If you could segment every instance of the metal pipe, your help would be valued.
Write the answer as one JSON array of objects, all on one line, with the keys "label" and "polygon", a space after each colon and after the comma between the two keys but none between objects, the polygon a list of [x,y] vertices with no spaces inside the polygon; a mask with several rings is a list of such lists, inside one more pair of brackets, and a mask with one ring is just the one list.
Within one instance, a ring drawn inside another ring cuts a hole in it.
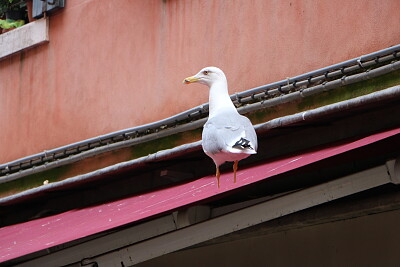
[{"label": "metal pipe", "polygon": [[273,119],[265,123],[255,126],[257,133],[262,133],[275,128],[287,126],[301,122],[308,121],[320,118],[324,116],[358,107],[367,105],[381,101],[392,99],[396,97],[400,97],[400,86],[394,86],[386,89],[365,95],[348,100],[332,104],[311,110],[306,111],[286,116],[279,118]]}]

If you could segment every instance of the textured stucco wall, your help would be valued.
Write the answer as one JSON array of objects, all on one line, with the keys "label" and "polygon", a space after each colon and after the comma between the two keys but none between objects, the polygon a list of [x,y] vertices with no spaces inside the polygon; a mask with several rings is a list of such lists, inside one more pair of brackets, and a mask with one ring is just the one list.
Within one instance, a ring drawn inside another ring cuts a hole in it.
[{"label": "textured stucco wall", "polygon": [[68,0],[65,9],[50,17],[50,43],[32,49],[0,61],[0,163],[95,136],[161,119],[206,102],[208,98],[207,89],[199,85],[185,86],[180,83],[184,77],[195,73],[204,66],[214,65],[223,69],[227,75],[232,93],[286,78],[391,46],[400,43],[400,0],[376,1],[361,0],[347,1],[306,1],[296,0],[266,1],[262,0],[220,1],[151,0],[145,1],[121,0],[116,1]]}]

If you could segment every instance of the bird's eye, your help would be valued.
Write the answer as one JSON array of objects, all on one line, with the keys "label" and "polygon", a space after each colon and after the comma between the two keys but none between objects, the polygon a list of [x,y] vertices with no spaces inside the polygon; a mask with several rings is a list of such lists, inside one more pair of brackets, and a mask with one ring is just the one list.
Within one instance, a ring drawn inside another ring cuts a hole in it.
[{"label": "bird's eye", "polygon": [[206,70],[204,71],[203,72],[204,75],[208,75],[209,73],[210,72]]}]

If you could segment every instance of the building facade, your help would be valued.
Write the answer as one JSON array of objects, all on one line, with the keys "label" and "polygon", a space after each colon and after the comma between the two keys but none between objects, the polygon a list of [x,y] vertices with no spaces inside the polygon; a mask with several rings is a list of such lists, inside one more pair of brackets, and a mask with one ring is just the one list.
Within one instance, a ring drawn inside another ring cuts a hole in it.
[{"label": "building facade", "polygon": [[[168,0],[146,1],[124,0],[115,1],[65,0],[62,7],[24,26],[0,35],[0,121],[3,126],[0,132],[0,264],[28,266],[130,266],[191,265],[198,266],[298,266],[377,265],[395,266],[399,259],[394,245],[399,234],[395,227],[399,221],[400,143],[400,44],[400,1],[180,1]],[[181,80],[206,66],[216,66],[225,71],[232,100],[240,112],[250,118],[256,128],[260,146],[257,154],[241,162],[237,183],[232,183],[231,165],[222,165],[221,188],[216,187],[213,163],[201,150],[201,129],[208,115],[208,89],[196,85],[185,87]]]}]

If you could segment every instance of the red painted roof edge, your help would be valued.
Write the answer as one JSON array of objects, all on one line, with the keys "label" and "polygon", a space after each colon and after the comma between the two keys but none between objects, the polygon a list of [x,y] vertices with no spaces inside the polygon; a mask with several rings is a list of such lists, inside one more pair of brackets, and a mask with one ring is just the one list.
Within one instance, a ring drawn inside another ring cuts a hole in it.
[{"label": "red painted roof edge", "polygon": [[316,162],[380,141],[400,133],[400,128],[379,133],[354,141],[350,141],[289,156],[270,162],[266,162],[237,172],[237,183],[233,183],[233,177],[232,173],[221,174],[221,187],[217,188],[215,176],[208,176],[183,184],[168,188],[86,208],[73,210],[59,214],[35,220],[0,228],[0,263],[35,252],[62,244],[143,219],[190,204],[275,176],[307,165]]}]

